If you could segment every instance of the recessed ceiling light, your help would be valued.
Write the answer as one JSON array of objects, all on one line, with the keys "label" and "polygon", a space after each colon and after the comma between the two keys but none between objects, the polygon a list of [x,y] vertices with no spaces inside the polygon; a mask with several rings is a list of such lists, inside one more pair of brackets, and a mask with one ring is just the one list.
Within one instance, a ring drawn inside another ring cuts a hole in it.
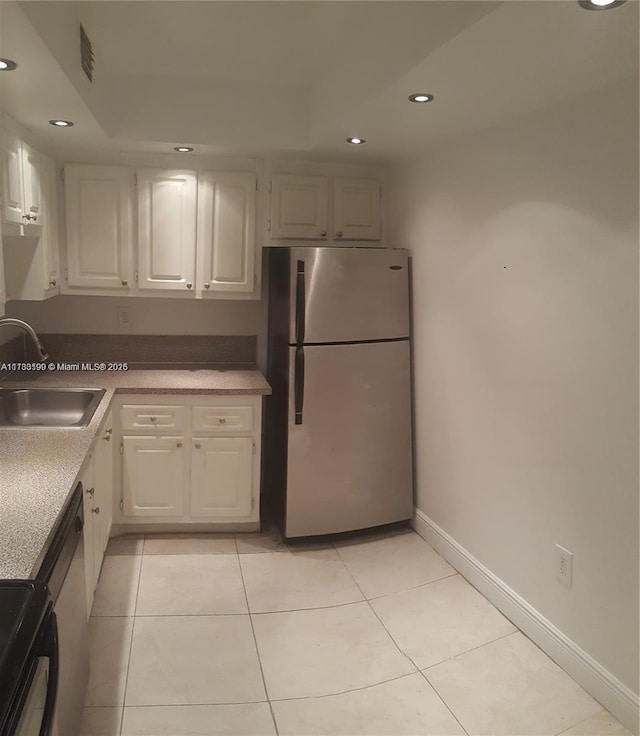
[{"label": "recessed ceiling light", "polygon": [[174,151],[183,153],[192,152],[194,149],[192,147],[184,146],[177,146],[179,147],[174,147]]},{"label": "recessed ceiling light", "polygon": [[4,58],[0,58],[0,71],[9,71],[16,70],[17,66],[16,62]]},{"label": "recessed ceiling light", "polygon": [[431,102],[434,98],[433,94],[423,93],[417,93],[409,96],[409,101],[416,103],[426,103]]},{"label": "recessed ceiling light", "polygon": [[578,0],[579,5],[583,8],[589,10],[601,10],[610,9],[621,5],[627,0]]},{"label": "recessed ceiling light", "polygon": [[355,145],[360,145],[366,143],[365,139],[358,137],[349,137],[346,139],[348,143]]},{"label": "recessed ceiling light", "polygon": [[71,121],[65,120],[58,119],[60,120],[50,120],[49,123],[50,124],[57,127],[70,127],[74,125],[75,124]]}]

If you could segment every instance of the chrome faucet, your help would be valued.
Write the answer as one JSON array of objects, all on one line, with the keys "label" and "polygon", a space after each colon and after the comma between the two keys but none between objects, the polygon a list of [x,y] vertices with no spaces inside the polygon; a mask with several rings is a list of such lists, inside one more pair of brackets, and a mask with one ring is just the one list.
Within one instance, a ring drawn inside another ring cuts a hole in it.
[{"label": "chrome faucet", "polygon": [[48,361],[49,356],[32,327],[24,321],[13,318],[0,318],[0,327],[5,326],[15,326],[20,328],[26,332],[31,338],[38,352],[39,356],[41,362]]}]

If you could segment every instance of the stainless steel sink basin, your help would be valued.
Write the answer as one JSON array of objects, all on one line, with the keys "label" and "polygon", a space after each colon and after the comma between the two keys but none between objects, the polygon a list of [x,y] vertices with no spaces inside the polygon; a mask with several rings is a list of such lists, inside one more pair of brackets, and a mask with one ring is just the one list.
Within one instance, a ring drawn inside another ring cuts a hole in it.
[{"label": "stainless steel sink basin", "polygon": [[104,389],[66,388],[32,388],[26,389],[0,389],[0,428],[14,427],[19,428],[32,427],[36,428],[51,427],[79,428],[87,426],[106,390]]}]

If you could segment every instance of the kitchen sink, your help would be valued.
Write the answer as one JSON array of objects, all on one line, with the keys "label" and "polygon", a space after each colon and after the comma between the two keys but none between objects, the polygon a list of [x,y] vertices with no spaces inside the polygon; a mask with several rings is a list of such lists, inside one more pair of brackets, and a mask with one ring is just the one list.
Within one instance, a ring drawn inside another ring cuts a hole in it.
[{"label": "kitchen sink", "polygon": [[0,428],[14,427],[19,428],[41,428],[45,427],[60,428],[79,428],[87,426],[105,393],[105,389],[69,388],[8,388],[0,390]]}]

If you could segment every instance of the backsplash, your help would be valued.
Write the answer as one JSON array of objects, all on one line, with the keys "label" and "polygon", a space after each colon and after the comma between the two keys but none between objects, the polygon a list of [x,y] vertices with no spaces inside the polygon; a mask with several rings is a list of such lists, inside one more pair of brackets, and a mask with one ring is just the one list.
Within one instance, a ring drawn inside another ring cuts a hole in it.
[{"label": "backsplash", "polygon": [[[128,362],[131,368],[170,368],[178,364],[191,364],[204,367],[229,368],[255,368],[257,359],[257,335],[226,336],[215,335],[209,336],[195,335],[104,335],[70,334],[39,334],[41,341],[53,362]],[[28,339],[26,343],[21,335],[0,346],[0,361],[5,362],[37,360],[36,352]]]},{"label": "backsplash", "polygon": [[[21,333],[0,345],[0,363],[7,363],[22,362],[26,360],[25,341],[26,336]],[[35,348],[32,353],[34,355],[28,359],[37,359],[35,356]]]}]

